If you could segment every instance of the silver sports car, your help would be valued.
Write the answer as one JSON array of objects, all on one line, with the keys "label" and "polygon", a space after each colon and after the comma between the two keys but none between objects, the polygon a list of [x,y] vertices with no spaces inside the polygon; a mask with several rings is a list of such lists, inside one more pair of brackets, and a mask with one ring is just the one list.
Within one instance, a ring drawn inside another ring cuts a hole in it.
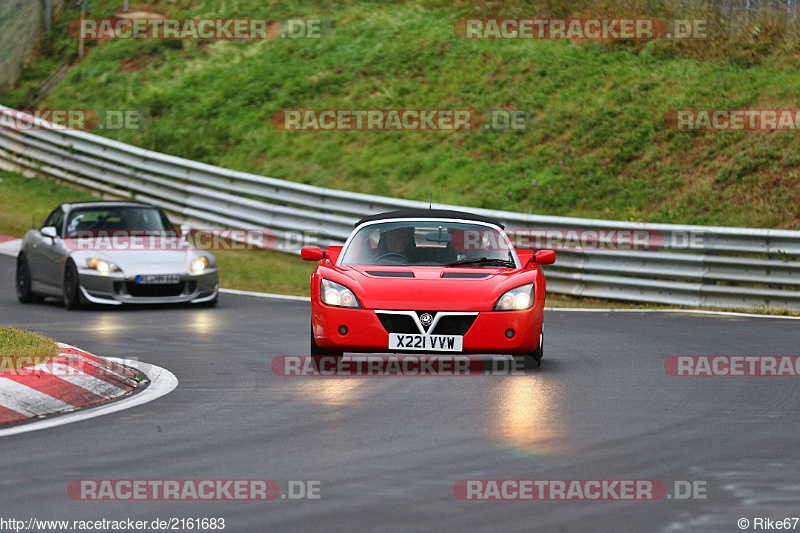
[{"label": "silver sports car", "polygon": [[61,204],[49,214],[41,228],[27,231],[17,260],[16,290],[19,301],[25,303],[40,301],[47,296],[63,298],[66,308],[74,309],[88,303],[119,305],[124,303],[155,304],[190,302],[194,304],[213,305],[217,302],[219,285],[215,257],[210,252],[198,250],[185,237],[187,233],[177,230],[159,208],[145,203],[101,201]]}]

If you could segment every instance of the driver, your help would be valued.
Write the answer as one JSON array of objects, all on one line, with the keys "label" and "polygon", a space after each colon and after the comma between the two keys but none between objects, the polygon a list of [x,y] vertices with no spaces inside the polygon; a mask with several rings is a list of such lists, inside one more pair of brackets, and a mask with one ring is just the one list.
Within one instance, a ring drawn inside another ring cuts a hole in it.
[{"label": "driver", "polygon": [[413,227],[400,227],[384,232],[381,236],[381,244],[385,243],[385,248],[379,245],[379,255],[392,254],[397,254],[401,255],[407,259],[409,259],[414,250],[414,231]]}]

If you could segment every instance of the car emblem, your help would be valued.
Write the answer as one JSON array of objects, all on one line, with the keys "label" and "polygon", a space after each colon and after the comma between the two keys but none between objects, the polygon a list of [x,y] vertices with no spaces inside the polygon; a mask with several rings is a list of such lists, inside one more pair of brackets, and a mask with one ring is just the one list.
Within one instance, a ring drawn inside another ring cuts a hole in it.
[{"label": "car emblem", "polygon": [[424,313],[420,315],[420,323],[426,328],[428,328],[431,324],[433,320],[433,318],[431,314],[427,313]]}]

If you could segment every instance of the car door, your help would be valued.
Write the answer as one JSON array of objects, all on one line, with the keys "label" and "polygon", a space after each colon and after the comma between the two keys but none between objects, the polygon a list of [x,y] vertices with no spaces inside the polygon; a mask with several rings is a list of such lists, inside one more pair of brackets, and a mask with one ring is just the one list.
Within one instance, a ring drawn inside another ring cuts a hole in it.
[{"label": "car door", "polygon": [[27,241],[24,250],[34,290],[38,289],[41,290],[42,285],[46,285],[43,281],[46,277],[46,270],[43,264],[42,250],[51,239],[41,234],[41,229],[50,225],[61,208],[59,206],[49,214],[45,219],[40,228],[30,231],[26,236]]},{"label": "car door", "polygon": [[54,238],[50,238],[40,235],[38,250],[38,265],[41,274],[38,281],[52,289],[56,289],[61,290],[63,279],[63,261],[66,256],[65,254],[66,248],[63,242],[64,230],[64,218],[65,214],[63,210],[59,208],[54,214],[52,218],[48,218],[47,225],[56,227],[57,236]]}]

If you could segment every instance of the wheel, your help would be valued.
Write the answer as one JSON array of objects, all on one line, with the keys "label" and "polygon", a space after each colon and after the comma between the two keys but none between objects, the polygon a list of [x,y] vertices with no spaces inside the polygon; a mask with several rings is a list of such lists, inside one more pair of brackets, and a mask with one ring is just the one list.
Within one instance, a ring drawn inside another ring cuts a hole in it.
[{"label": "wheel", "polygon": [[64,278],[63,295],[64,306],[71,310],[78,309],[84,306],[86,302],[80,289],[78,274],[77,269],[74,263],[71,260],[67,265]]},{"label": "wheel", "polygon": [[[343,356],[343,352],[332,351],[319,347],[316,343],[312,328],[310,336],[310,352],[312,359],[313,365],[316,370],[322,369],[323,359],[334,357],[337,364],[339,359]],[[329,361],[325,368],[332,368]]]},{"label": "wheel", "polygon": [[31,290],[31,281],[30,272],[25,255],[20,255],[17,260],[16,271],[16,294],[19,302],[24,303],[29,303],[40,302],[44,298],[36,294]]},{"label": "wheel", "polygon": [[522,356],[525,369],[530,369],[539,368],[541,364],[541,360],[543,357],[543,327],[540,333],[540,337],[539,344],[537,348],[534,352],[529,354],[525,354]]}]

